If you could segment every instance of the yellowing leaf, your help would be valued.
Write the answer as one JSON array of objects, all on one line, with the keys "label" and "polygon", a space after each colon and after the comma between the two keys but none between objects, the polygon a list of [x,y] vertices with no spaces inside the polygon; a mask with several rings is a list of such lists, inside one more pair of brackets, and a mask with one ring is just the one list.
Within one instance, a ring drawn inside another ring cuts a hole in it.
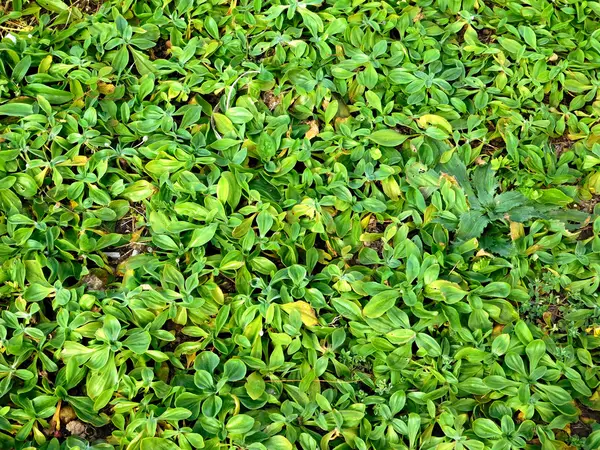
[{"label": "yellowing leaf", "polygon": [[318,135],[320,131],[319,128],[318,124],[316,120],[312,120],[307,122],[307,123],[310,127],[310,129],[306,132],[305,137],[305,138],[310,140]]},{"label": "yellowing leaf", "polygon": [[282,309],[289,314],[291,311],[295,310],[299,312],[301,316],[302,322],[307,326],[314,326],[318,325],[318,321],[315,314],[314,310],[307,302],[303,301],[297,301],[295,302],[281,305]]},{"label": "yellowing leaf", "polygon": [[426,128],[431,125],[437,126],[438,127],[450,134],[453,132],[452,127],[448,121],[444,118],[438,115],[430,114],[426,114],[417,119],[418,124],[422,128]]},{"label": "yellowing leaf", "polygon": [[88,157],[83,155],[79,155],[75,156],[71,159],[58,164],[60,166],[85,166],[85,165],[88,161]]},{"label": "yellowing leaf", "polygon": [[149,182],[145,180],[138,180],[127,187],[121,194],[121,196],[133,202],[139,202],[149,197],[156,192],[156,187]]},{"label": "yellowing leaf", "polygon": [[231,120],[226,116],[222,114],[218,113],[214,113],[213,116],[214,122],[218,131],[223,134],[225,134],[231,131],[235,131],[235,128]]},{"label": "yellowing leaf", "polygon": [[254,400],[256,400],[261,397],[265,390],[265,383],[262,377],[259,372],[255,372],[247,377],[247,382],[245,383],[245,387],[249,396]]},{"label": "yellowing leaf", "polygon": [[393,200],[398,200],[401,194],[401,190],[398,183],[394,177],[391,176],[381,181],[381,184],[384,192],[387,196]]},{"label": "yellowing leaf", "polygon": [[445,280],[437,280],[426,286],[424,293],[426,297],[438,301],[442,301],[448,304],[453,304],[459,301],[467,295],[466,291],[462,290],[460,286],[456,283]]},{"label": "yellowing leaf", "polygon": [[115,86],[112,84],[110,84],[102,82],[98,82],[98,90],[101,94],[108,95],[113,94],[115,90]]},{"label": "yellowing leaf", "polygon": [[264,444],[270,450],[291,450],[294,448],[293,446],[286,437],[279,435],[270,437]]},{"label": "yellowing leaf", "polygon": [[524,231],[524,227],[522,223],[516,222],[510,222],[510,232],[511,240],[515,241],[516,240],[524,236],[525,235]]}]

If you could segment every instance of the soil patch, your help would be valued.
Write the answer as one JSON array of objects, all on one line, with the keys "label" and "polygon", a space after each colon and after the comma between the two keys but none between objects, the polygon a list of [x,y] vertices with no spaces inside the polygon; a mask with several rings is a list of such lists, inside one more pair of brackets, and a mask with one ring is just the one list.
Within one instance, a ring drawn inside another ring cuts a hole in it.
[{"label": "soil patch", "polygon": [[585,438],[592,432],[592,427],[590,422],[600,423],[600,411],[595,411],[584,405],[578,402],[577,406],[581,410],[581,414],[578,421],[571,424],[571,435],[574,435]]},{"label": "soil patch", "polygon": [[550,142],[551,147],[554,149],[557,158],[560,158],[561,155],[570,149],[574,142],[567,138],[569,137],[563,135],[557,138],[551,139]]},{"label": "soil patch", "polygon": [[170,40],[159,39],[153,48],[149,49],[150,60],[164,59],[167,60],[171,58],[171,52],[170,50],[172,45]]},{"label": "soil patch", "polygon": [[[382,233],[385,231],[386,225],[377,221],[375,215],[371,215],[369,222],[365,231],[368,233],[376,234],[377,233]],[[364,246],[371,249],[375,250],[380,258],[383,256],[383,250],[384,244],[382,239],[380,237],[374,241],[364,242]]]}]

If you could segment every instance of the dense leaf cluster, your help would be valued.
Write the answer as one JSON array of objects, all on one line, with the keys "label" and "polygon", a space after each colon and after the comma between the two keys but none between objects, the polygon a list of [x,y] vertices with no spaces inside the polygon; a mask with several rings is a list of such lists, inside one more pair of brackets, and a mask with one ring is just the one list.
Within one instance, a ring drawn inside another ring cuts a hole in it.
[{"label": "dense leaf cluster", "polygon": [[600,188],[600,2],[575,0],[302,0],[73,0],[11,0],[0,11],[0,448],[170,450],[174,449],[323,450],[559,450],[600,448],[600,206],[596,205]]}]

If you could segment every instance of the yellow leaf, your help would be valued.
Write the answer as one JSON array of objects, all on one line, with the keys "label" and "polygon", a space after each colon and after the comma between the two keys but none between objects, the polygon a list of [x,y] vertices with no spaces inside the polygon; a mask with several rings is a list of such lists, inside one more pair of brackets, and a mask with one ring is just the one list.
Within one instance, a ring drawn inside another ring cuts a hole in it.
[{"label": "yellow leaf", "polygon": [[281,305],[282,309],[289,314],[291,311],[295,310],[299,312],[301,316],[302,322],[307,326],[314,326],[318,325],[318,321],[314,310],[307,302],[303,301],[298,301]]},{"label": "yellow leaf", "polygon": [[194,362],[196,358],[196,353],[194,353],[186,355],[186,368],[190,368]]},{"label": "yellow leaf", "polygon": [[586,329],[586,332],[595,336],[593,337],[599,337],[600,335],[600,327],[598,326],[593,326],[595,327],[590,327]]},{"label": "yellow leaf", "polygon": [[434,125],[452,135],[452,127],[448,121],[444,118],[440,116],[432,114],[426,114],[417,119],[417,121],[422,128],[426,128],[430,125]]}]

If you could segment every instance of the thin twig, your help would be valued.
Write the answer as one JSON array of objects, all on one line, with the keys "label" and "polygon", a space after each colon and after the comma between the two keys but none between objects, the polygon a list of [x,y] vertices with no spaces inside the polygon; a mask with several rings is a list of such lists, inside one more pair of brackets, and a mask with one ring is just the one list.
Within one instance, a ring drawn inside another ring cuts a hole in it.
[{"label": "thin twig", "polygon": [[221,139],[222,137],[218,131],[217,132],[216,126],[214,120],[214,113],[215,115],[218,110],[219,106],[219,104],[217,103],[211,115],[210,122],[211,122],[211,126],[217,138],[217,139]]},{"label": "thin twig", "polygon": [[[226,103],[224,111],[225,112],[230,108],[231,97],[234,90],[235,86],[240,80],[242,78],[247,75],[251,74],[260,73],[260,71],[254,70],[250,70],[252,71],[247,71],[238,76],[238,77],[230,87],[230,89],[226,99]],[[217,102],[210,119],[211,125],[217,139],[221,139],[222,137],[218,131],[216,130],[216,126],[214,120],[214,114],[218,111],[219,105]]]},{"label": "thin twig", "polygon": [[230,87],[230,90],[228,94],[225,109],[226,112],[229,108],[231,99],[231,96],[234,90],[235,86],[239,81],[242,78],[247,75],[256,73],[260,73],[260,71],[254,70],[250,71],[247,71],[241,74],[234,82]]}]

